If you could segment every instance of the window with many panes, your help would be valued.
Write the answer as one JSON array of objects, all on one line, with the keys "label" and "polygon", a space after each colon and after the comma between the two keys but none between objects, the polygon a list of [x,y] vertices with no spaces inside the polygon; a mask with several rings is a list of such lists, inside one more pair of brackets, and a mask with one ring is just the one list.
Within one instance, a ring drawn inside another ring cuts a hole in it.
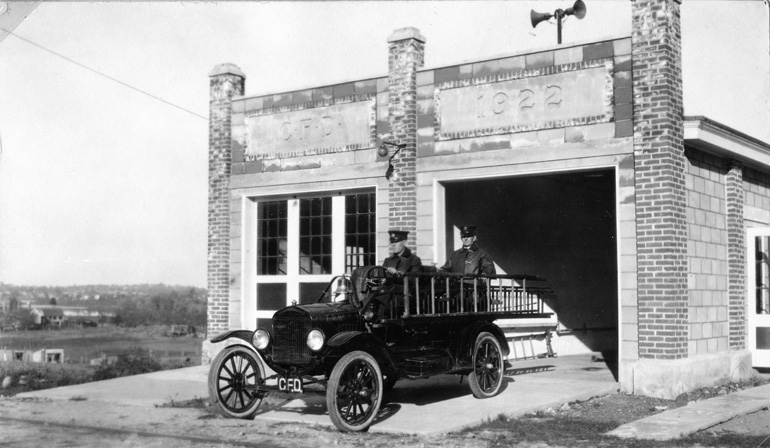
[{"label": "window with many panes", "polygon": [[283,275],[287,273],[287,201],[282,201],[259,202],[258,209],[257,266],[258,275]]},{"label": "window with many panes", "polygon": [[299,259],[300,274],[332,274],[332,197],[327,197],[303,199],[299,202],[300,206]]},{"label": "window with many panes", "polygon": [[375,193],[348,195],[345,199],[345,271],[350,274],[354,268],[376,264],[376,212]]},{"label": "window with many panes", "polygon": [[274,311],[294,301],[301,304],[315,302],[330,280],[336,275],[350,273],[356,268],[369,265],[376,265],[376,193],[359,192],[313,197],[306,197],[261,201],[256,204],[256,315],[257,319],[269,319]]}]

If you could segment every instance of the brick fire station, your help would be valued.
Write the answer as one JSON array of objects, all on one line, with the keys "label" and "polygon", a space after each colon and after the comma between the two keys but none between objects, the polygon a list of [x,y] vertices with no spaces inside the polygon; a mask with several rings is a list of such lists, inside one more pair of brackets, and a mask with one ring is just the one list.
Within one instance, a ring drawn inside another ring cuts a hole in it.
[{"label": "brick fire station", "polygon": [[[631,35],[595,42],[561,45],[537,51],[429,69],[423,67],[427,39],[415,28],[398,29],[389,36],[388,73],[381,77],[255,97],[245,95],[245,75],[235,64],[221,64],[210,72],[208,335],[235,329],[254,329],[287,304],[311,301],[333,276],[366,265],[380,264],[388,254],[387,229],[409,230],[408,244],[426,264],[442,264],[459,243],[459,225],[476,224],[480,245],[494,258],[498,273],[533,274],[546,278],[554,293],[553,318],[528,321],[516,328],[500,323],[513,345],[528,335],[541,345],[544,328],[553,330],[552,348],[560,355],[596,351],[617,362],[617,379],[623,392],[670,398],[696,388],[749,377],[752,367],[770,367],[770,145],[705,117],[684,115],[682,99],[680,5],[676,0],[634,0]],[[377,155],[383,141],[406,147],[387,145],[388,156]],[[393,175],[384,177],[391,162]]]}]

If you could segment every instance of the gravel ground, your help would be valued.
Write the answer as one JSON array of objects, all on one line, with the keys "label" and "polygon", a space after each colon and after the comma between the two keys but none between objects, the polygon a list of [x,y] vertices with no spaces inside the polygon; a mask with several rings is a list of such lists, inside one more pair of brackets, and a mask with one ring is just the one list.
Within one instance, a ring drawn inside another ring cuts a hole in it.
[{"label": "gravel ground", "polygon": [[[675,444],[607,438],[600,434],[621,424],[684,405],[691,401],[709,398],[753,386],[756,382],[703,389],[673,401],[618,394],[610,395],[515,419],[508,419],[503,416],[491,422],[459,433],[427,437],[390,435],[369,433],[345,434],[328,428],[254,420],[234,420],[220,417],[202,400],[174,403],[162,407],[118,406],[96,401],[0,398],[0,446],[28,448],[41,446],[104,447],[147,447],[170,448],[193,447],[315,447],[324,446],[382,448],[403,447],[521,447],[654,447],[671,446]],[[727,446],[770,447],[770,442],[761,440],[770,433],[770,409],[735,419],[697,434],[695,438],[677,441],[676,446]]]}]

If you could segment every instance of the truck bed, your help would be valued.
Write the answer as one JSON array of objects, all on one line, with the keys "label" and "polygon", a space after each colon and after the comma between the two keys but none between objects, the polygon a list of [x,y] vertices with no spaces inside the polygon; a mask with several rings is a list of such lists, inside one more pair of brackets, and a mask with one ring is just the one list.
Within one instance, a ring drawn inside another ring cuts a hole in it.
[{"label": "truck bed", "polygon": [[550,317],[553,313],[547,303],[555,301],[555,295],[542,278],[529,275],[519,275],[467,276],[448,274],[431,273],[427,274],[408,274],[403,276],[398,287],[391,292],[389,300],[390,308],[386,314],[385,319],[426,319],[473,316],[485,320]]}]

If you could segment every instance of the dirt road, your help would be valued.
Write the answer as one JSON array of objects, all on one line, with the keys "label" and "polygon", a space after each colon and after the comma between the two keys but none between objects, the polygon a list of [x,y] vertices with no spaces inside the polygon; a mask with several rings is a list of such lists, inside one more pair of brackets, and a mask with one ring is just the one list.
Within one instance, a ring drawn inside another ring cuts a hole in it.
[{"label": "dirt road", "polygon": [[[19,448],[37,448],[41,446],[58,447],[99,448],[117,446],[131,448],[135,447],[150,448],[180,448],[189,447],[193,448],[204,447],[219,448],[241,446],[247,447],[255,445],[236,445],[213,440],[208,440],[179,436],[162,436],[130,432],[125,432],[96,428],[88,428],[64,424],[60,425],[30,421],[11,420],[0,418],[0,432],[3,436],[0,446],[5,446]],[[267,448],[271,445],[261,444]]]},{"label": "dirt road", "polygon": [[156,447],[160,448],[203,447],[317,447],[321,446],[383,448],[402,447],[486,447],[485,441],[472,437],[435,437],[399,436],[367,433],[343,434],[327,427],[315,427],[299,424],[275,423],[263,420],[239,420],[222,418],[200,403],[190,403],[190,407],[146,407],[108,404],[103,402],[49,400],[39,399],[0,398],[0,432],[3,436],[0,446],[30,448],[42,446],[105,447]]},{"label": "dirt road", "polygon": [[[476,431],[427,437],[369,433],[345,434],[326,427],[270,422],[262,419],[248,420],[225,419],[215,414],[201,402],[177,403],[172,407],[149,407],[117,405],[94,401],[0,398],[0,446],[19,448],[36,448],[40,446],[99,448],[110,447],[139,448],[228,447],[297,448],[326,446],[379,448],[406,447],[442,448],[512,446],[518,448],[560,446],[531,441],[527,442],[501,439],[500,431],[489,431],[482,428]],[[732,433],[758,436],[770,435],[770,409],[746,415],[705,431],[717,435]],[[630,446],[636,446],[633,441],[624,441]],[[654,443],[645,446],[658,446]]]}]

